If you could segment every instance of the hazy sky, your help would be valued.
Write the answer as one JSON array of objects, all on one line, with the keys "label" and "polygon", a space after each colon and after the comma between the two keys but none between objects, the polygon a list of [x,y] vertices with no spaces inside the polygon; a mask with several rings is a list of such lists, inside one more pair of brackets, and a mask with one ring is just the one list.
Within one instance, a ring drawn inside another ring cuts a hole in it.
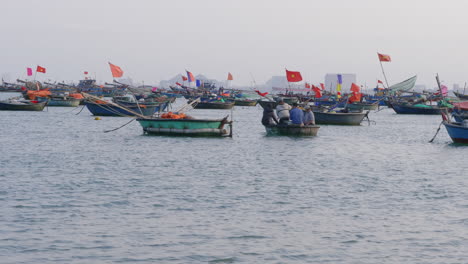
[{"label": "hazy sky", "polygon": [[467,20],[468,1],[458,0],[437,1],[433,0],[319,0],[232,0],[81,0],[1,0],[0,30],[2,38],[0,46],[0,74],[10,80],[25,76],[25,67],[39,65],[47,68],[47,74],[37,76],[59,80],[77,80],[82,78],[83,71],[88,71],[104,82],[112,80],[107,61],[120,66],[125,72],[124,76],[147,83],[168,79],[187,69],[196,74],[203,74],[211,78],[225,79],[229,71],[234,75],[233,85],[249,85],[253,75],[257,83],[263,83],[274,75],[284,75],[284,68],[301,71],[305,79],[315,83],[322,82],[326,73],[356,73],[360,84],[374,85],[377,79],[383,79],[376,51],[392,56],[392,62],[384,64],[390,84],[397,82],[417,74],[419,78],[417,83],[436,86],[434,77],[437,72],[447,84],[458,83],[462,85],[468,80],[468,49]]}]

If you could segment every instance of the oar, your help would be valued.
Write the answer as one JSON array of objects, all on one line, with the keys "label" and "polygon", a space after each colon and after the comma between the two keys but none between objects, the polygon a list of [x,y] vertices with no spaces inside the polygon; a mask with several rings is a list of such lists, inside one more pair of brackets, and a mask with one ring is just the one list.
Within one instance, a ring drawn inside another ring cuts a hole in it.
[{"label": "oar", "polygon": [[439,126],[435,134],[431,140],[430,139],[429,143],[432,143],[438,134],[444,121],[442,121]]}]

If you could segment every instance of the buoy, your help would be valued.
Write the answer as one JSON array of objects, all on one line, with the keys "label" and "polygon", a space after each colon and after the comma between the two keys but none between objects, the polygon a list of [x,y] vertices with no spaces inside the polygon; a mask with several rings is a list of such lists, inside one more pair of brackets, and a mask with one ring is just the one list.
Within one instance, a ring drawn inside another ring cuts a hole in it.
[{"label": "buoy", "polygon": [[95,120],[101,120],[101,118],[99,117],[95,117]]}]

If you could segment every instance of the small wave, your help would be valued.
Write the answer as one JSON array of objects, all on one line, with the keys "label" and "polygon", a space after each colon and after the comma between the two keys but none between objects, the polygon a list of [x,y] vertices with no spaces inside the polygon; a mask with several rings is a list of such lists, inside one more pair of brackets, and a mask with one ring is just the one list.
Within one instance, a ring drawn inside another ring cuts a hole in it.
[{"label": "small wave", "polygon": [[212,260],[207,263],[232,263],[236,261],[236,258],[235,257],[231,257],[229,258],[225,258]]},{"label": "small wave", "polygon": [[265,236],[249,235],[245,235],[247,236],[242,236],[228,237],[228,239],[264,239],[269,238]]}]

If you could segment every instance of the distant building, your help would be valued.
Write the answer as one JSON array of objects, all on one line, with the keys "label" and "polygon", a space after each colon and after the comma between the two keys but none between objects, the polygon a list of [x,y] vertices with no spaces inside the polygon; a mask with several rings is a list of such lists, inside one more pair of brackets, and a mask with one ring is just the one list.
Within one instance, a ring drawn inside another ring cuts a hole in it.
[{"label": "distant building", "polygon": [[288,83],[286,76],[272,76],[270,80],[267,81],[265,85],[267,90],[276,93],[283,93],[287,91],[298,92],[307,92],[311,90],[309,89],[305,89],[305,87],[304,82],[292,83]]},{"label": "distant building", "polygon": [[[348,93],[350,90],[352,83],[357,83],[356,74],[340,74],[342,77],[342,93]],[[338,74],[336,73],[327,73],[325,76],[325,86],[326,90],[330,90],[335,91],[337,86],[338,80]]]}]

